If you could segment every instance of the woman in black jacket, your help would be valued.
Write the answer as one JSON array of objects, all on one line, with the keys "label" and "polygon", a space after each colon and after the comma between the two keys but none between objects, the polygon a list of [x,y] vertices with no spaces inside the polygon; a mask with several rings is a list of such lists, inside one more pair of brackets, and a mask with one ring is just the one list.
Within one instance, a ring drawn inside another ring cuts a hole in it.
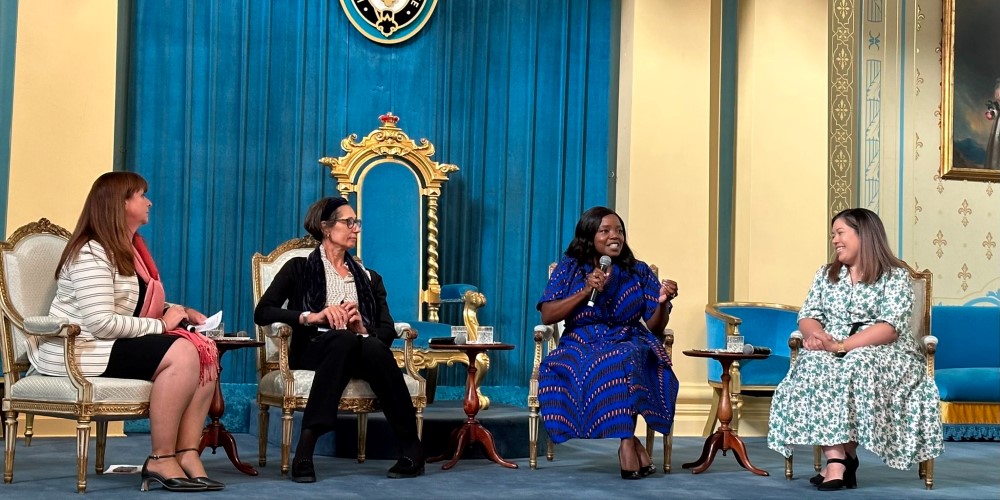
[{"label": "woman in black jacket", "polygon": [[351,378],[366,380],[380,401],[382,409],[399,442],[401,457],[387,473],[390,478],[414,477],[423,473],[425,459],[417,433],[415,412],[406,385],[390,348],[395,335],[394,324],[387,305],[385,288],[378,274],[361,266],[347,252],[356,246],[361,223],[352,207],[341,196],[320,199],[310,207],[303,226],[320,244],[309,256],[292,259],[281,269],[263,295],[255,310],[255,321],[259,326],[282,322],[293,326],[289,363],[291,369],[312,370],[316,372],[302,422],[302,426],[291,469],[291,479],[296,482],[315,482],[312,456],[317,438],[335,427],[340,397]]}]

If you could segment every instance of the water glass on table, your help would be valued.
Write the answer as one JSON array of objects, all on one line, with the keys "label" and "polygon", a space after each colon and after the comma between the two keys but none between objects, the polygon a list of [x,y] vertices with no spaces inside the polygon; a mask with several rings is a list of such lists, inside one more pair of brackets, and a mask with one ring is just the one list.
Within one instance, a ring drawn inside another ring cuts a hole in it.
[{"label": "water glass on table", "polygon": [[726,338],[727,342],[726,347],[726,352],[743,353],[744,336],[740,335],[728,335]]},{"label": "water glass on table", "polygon": [[204,331],[205,335],[209,338],[216,340],[223,338],[225,333],[224,323],[220,323],[216,328],[207,330]]},{"label": "water glass on table", "polygon": [[476,343],[479,344],[494,344],[494,327],[490,326],[479,326],[477,329],[477,335],[478,335]]}]

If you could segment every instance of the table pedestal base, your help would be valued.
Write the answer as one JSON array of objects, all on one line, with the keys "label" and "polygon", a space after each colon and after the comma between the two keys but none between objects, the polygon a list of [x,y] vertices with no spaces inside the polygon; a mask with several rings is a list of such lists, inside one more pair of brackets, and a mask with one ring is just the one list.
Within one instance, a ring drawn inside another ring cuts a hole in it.
[{"label": "table pedestal base", "polygon": [[744,468],[758,475],[768,477],[769,473],[756,467],[749,461],[743,441],[730,429],[719,429],[706,439],[702,454],[696,462],[685,463],[681,466],[685,469],[692,469],[692,473],[697,474],[707,470],[712,463],[718,451],[722,451],[724,456],[728,450],[733,450],[737,462]]},{"label": "table pedestal base", "polygon": [[428,462],[437,462],[445,459],[452,455],[451,460],[442,466],[442,470],[449,470],[458,462],[466,448],[476,442],[481,443],[488,457],[494,462],[509,468],[518,468],[518,465],[508,461],[499,456],[492,434],[476,419],[469,418],[461,426],[453,431],[449,440],[449,444],[444,454],[439,456],[430,458]]},{"label": "table pedestal base", "polygon": [[258,476],[258,471],[249,464],[241,461],[239,457],[235,440],[231,434],[221,422],[215,421],[206,426],[198,449],[200,454],[206,448],[211,447],[214,455],[218,447],[222,447],[230,460],[237,469],[247,475]]}]

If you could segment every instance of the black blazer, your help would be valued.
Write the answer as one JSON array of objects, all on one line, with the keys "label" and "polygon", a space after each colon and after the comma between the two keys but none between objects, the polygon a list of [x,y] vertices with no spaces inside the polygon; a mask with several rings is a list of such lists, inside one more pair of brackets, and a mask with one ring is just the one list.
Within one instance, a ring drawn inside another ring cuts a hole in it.
[{"label": "black blazer", "polygon": [[[254,320],[257,325],[268,326],[275,322],[281,322],[290,325],[293,331],[289,357],[290,368],[296,368],[303,352],[308,348],[309,340],[319,334],[316,326],[306,326],[299,323],[299,317],[303,311],[297,309],[302,302],[304,292],[303,287],[307,257],[298,257],[292,259],[283,266],[262,296],[254,311]],[[396,337],[396,332],[386,299],[387,295],[381,276],[369,269],[376,309],[373,320],[374,324],[365,324],[366,330],[389,347]],[[283,307],[287,301],[289,308]]]}]

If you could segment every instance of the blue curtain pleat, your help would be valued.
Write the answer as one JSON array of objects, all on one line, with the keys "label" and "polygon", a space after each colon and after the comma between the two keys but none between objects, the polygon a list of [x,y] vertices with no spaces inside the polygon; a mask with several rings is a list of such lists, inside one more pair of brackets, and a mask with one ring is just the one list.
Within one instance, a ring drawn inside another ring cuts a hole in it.
[{"label": "blue curtain pleat", "polygon": [[[352,132],[362,137],[379,125],[377,117],[389,110],[402,118],[399,125],[412,139],[428,138],[436,146],[435,160],[460,166],[444,187],[440,207],[440,275],[442,283],[474,283],[487,295],[488,303],[480,312],[481,324],[496,326],[496,339],[518,345],[516,350],[494,354],[485,385],[525,386],[530,374],[533,326],[540,320],[535,305],[545,284],[548,264],[558,259],[570,240],[577,218],[587,207],[608,203],[609,134],[617,125],[610,113],[611,36],[617,36],[609,23],[617,0],[527,0],[441,1],[423,30],[407,42],[388,46],[370,42],[350,25],[338,1],[188,0],[140,1],[136,1],[131,26],[126,167],[147,177],[153,207],[151,224],[142,229],[162,272],[169,299],[212,313],[221,309],[228,330],[253,330],[250,258],[254,252],[268,252],[287,239],[303,235],[302,218],[310,202],[336,192],[335,183],[316,161],[323,156],[341,156],[340,141]],[[225,355],[223,382],[246,383],[256,381],[254,353],[245,348]],[[440,383],[462,385],[465,374],[453,369]]]}]

